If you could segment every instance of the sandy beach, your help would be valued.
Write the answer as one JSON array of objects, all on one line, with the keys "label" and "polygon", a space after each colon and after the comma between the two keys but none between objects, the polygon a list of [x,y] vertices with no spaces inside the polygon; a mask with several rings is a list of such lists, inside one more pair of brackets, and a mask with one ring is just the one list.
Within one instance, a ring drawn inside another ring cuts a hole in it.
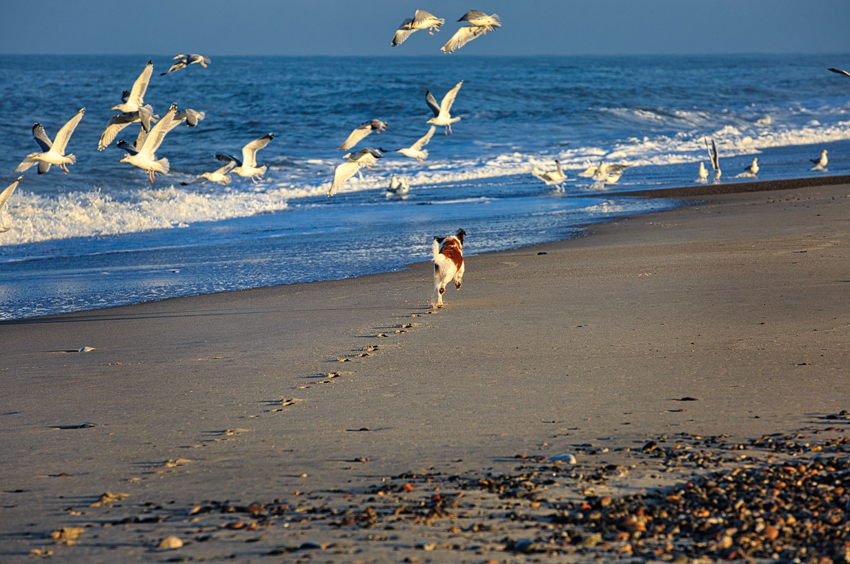
[{"label": "sandy beach", "polygon": [[[560,561],[596,550],[609,560],[640,554],[640,538],[607,536],[591,544],[562,529],[574,525],[551,519],[552,513],[580,506],[588,496],[620,496],[672,484],[709,471],[827,453],[843,435],[850,395],[850,183],[828,186],[772,185],[761,191],[672,195],[691,201],[677,210],[586,227],[586,237],[468,258],[462,290],[447,289],[445,309],[432,309],[430,263],[418,263],[403,271],[354,279],[201,296],[51,317],[0,323],[0,370],[5,392],[0,400],[0,563],[29,562],[42,555],[63,562],[233,561],[414,562]],[[653,456],[656,445],[706,452],[704,464],[663,465],[673,455]],[[809,446],[779,452],[747,443],[777,432]],[[515,487],[541,494],[505,496],[489,486],[494,476],[525,476]],[[573,453],[577,464],[556,464],[549,457]],[[184,546],[167,551],[161,541],[176,535]],[[465,251],[474,254],[477,234],[468,231]],[[670,548],[661,559],[681,561],[683,553]],[[566,540],[543,543],[543,533]]]}]

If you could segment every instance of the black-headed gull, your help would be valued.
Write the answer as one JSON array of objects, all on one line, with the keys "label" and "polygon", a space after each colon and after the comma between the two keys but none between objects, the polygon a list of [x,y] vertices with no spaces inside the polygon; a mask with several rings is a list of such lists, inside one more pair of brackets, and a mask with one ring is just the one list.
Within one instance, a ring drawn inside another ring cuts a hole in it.
[{"label": "black-headed gull", "polygon": [[76,158],[74,154],[65,155],[65,150],[70,138],[83,116],[86,108],[82,108],[79,112],[66,123],[58,132],[53,142],[48,138],[43,127],[38,122],[33,126],[32,133],[35,140],[42,150],[41,154],[37,152],[29,154],[25,160],[16,168],[14,172],[23,172],[38,163],[38,174],[46,173],[52,165],[57,165],[65,174],[69,172],[66,165],[76,163]]}]

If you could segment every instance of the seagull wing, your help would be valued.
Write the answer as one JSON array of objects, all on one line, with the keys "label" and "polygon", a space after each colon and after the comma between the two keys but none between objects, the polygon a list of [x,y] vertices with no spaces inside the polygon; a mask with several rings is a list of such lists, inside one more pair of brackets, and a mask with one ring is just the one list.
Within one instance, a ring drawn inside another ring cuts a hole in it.
[{"label": "seagull wing", "polygon": [[716,171],[720,171],[719,162],[719,156],[715,141],[716,140],[712,139],[710,156],[713,169]]},{"label": "seagull wing", "polygon": [[353,176],[362,166],[358,161],[350,160],[344,163],[343,163],[336,168],[333,183],[327,195],[331,196],[337,192],[347,180]]},{"label": "seagull wing", "polygon": [[52,148],[52,143],[46,133],[43,127],[40,123],[35,123],[33,127],[32,133],[35,140],[42,150],[42,152],[47,152]]},{"label": "seagull wing", "polygon": [[848,76],[850,76],[850,72],[834,68],[829,68],[828,70],[835,73],[842,74]]},{"label": "seagull wing", "polygon": [[243,163],[249,167],[255,168],[257,164],[256,161],[256,152],[264,147],[275,137],[270,133],[246,145],[242,150],[243,158]]},{"label": "seagull wing", "polygon": [[14,172],[24,172],[28,170],[40,161],[26,157],[14,170]]},{"label": "seagull wing", "polygon": [[134,84],[130,93],[128,100],[141,108],[144,104],[143,99],[151,77],[153,68],[152,60],[151,62],[150,58],[144,69]]},{"label": "seagull wing", "polygon": [[464,81],[461,81],[445,95],[441,102],[440,111],[440,115],[445,117],[449,117],[451,108],[454,102],[458,92]]},{"label": "seagull wing", "polygon": [[401,44],[406,41],[409,36],[417,30],[405,27],[413,23],[413,19],[407,18],[403,22],[394,35],[391,45],[394,47]]},{"label": "seagull wing", "polygon": [[486,29],[485,27],[473,26],[468,26],[464,27],[461,27],[441,49],[442,52],[447,53],[451,53],[457,50],[472,40],[483,34]]},{"label": "seagull wing", "polygon": [[55,138],[55,142],[51,150],[60,155],[64,155],[65,150],[72,134],[82,118],[86,109],[83,108],[60,129]]},{"label": "seagull wing", "polygon": [[188,64],[185,59],[183,59],[174,64],[170,67],[168,71],[161,73],[161,76],[185,68]]},{"label": "seagull wing", "polygon": [[227,163],[232,162],[236,164],[236,166],[242,166],[242,161],[235,157],[227,155],[221,154],[215,154],[215,158],[221,162]]},{"label": "seagull wing", "polygon": [[2,209],[18,185],[21,180],[22,180],[23,176],[20,176],[0,194],[0,211]]},{"label": "seagull wing", "polygon": [[470,10],[457,21],[466,21],[475,20],[487,17],[486,13],[476,10]]},{"label": "seagull wing", "polygon": [[434,114],[435,117],[438,117],[440,113],[440,107],[437,103],[436,100],[430,91],[426,91],[426,102]]},{"label": "seagull wing", "polygon": [[100,139],[98,146],[98,150],[102,150],[108,146],[113,141],[120,131],[132,123],[139,121],[138,116],[138,112],[133,112],[128,114],[126,113],[114,116],[110,119]]},{"label": "seagull wing", "polygon": [[131,155],[137,155],[138,151],[135,146],[122,139],[117,142],[117,147],[124,150]]},{"label": "seagull wing", "polygon": [[428,144],[434,133],[437,126],[432,125],[428,133],[411,146],[410,149],[417,151],[421,150],[424,146]]},{"label": "seagull wing", "polygon": [[578,176],[585,177],[590,177],[595,175],[598,169],[598,167],[594,166],[592,166],[580,173],[578,173]]},{"label": "seagull wing", "polygon": [[234,160],[230,160],[226,165],[216,170],[213,174],[225,174],[230,171],[230,170],[236,166],[236,162]]},{"label": "seagull wing", "polygon": [[161,144],[169,130],[169,128],[177,111],[177,106],[173,104],[165,115],[150,131],[142,146],[138,152],[147,155],[151,160],[155,160],[154,154]]},{"label": "seagull wing", "polygon": [[355,146],[360,141],[371,133],[373,129],[370,122],[363,123],[355,129],[338,149],[339,150],[348,150]]}]

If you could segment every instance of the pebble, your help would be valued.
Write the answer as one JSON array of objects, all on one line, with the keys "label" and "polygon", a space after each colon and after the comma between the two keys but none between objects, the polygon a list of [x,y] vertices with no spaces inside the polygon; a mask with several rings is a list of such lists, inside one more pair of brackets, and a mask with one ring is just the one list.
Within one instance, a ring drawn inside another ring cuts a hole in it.
[{"label": "pebble", "polygon": [[182,547],[184,543],[179,537],[172,535],[164,538],[158,545],[158,549],[163,550],[172,550],[177,549]]}]

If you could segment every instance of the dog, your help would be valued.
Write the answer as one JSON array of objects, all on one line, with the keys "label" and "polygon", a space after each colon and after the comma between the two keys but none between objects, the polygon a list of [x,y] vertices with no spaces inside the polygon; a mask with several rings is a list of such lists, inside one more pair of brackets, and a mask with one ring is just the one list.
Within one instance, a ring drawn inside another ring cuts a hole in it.
[{"label": "dog", "polygon": [[443,307],[442,296],[448,283],[453,280],[455,284],[456,289],[460,290],[465,267],[462,252],[465,233],[464,229],[459,229],[455,235],[441,238],[435,236],[432,248],[434,267],[434,284],[437,297],[436,307]]}]

